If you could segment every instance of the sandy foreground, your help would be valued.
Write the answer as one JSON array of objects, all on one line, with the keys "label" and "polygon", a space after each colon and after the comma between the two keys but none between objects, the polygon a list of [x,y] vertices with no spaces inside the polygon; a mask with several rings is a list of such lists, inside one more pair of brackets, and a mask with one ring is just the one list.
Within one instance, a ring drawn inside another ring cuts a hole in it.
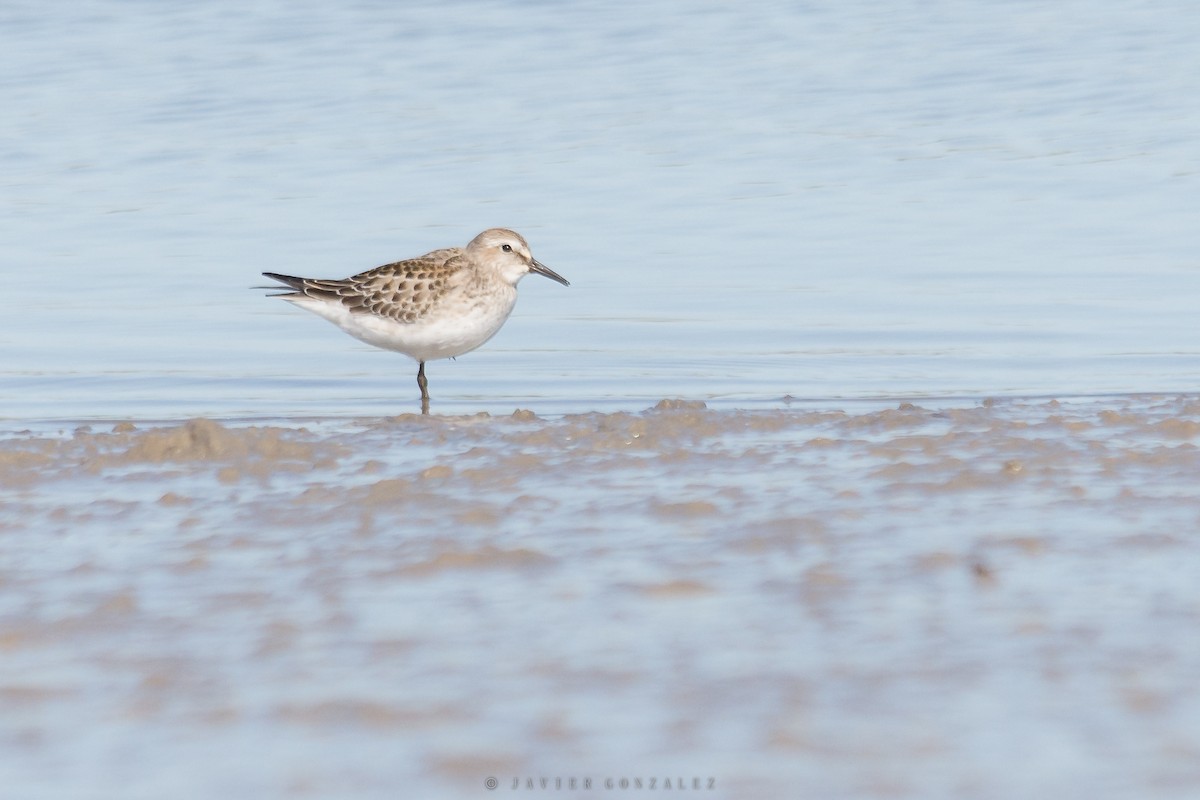
[{"label": "sandy foreground", "polygon": [[623,796],[790,797],[1196,797],[1200,772],[1200,397],[1135,395],[1073,401],[1019,400],[863,410],[720,411],[673,400],[641,413],[310,420],[95,424],[0,433],[0,783],[12,797],[70,798]]}]

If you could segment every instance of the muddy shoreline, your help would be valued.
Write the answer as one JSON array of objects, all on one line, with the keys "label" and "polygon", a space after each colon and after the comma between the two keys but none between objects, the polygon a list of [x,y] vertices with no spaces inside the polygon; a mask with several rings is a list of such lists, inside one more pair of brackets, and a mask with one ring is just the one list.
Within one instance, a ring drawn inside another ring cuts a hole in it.
[{"label": "muddy shoreline", "polygon": [[[321,796],[351,776],[363,794],[465,792],[554,769],[602,778],[642,771],[715,777],[718,797],[770,797],[801,784],[817,795],[998,796],[1070,785],[1110,797],[1113,785],[1179,797],[1200,778],[1200,708],[1192,698],[1200,599],[1192,571],[1200,526],[1200,397],[1173,395],[1073,400],[1009,400],[939,408],[904,402],[881,410],[727,411],[671,400],[639,413],[384,418],[247,424],[200,419],[168,424],[97,423],[51,432],[7,432],[0,443],[0,693],[9,708],[0,741],[20,758],[5,769],[8,786],[76,793],[91,781],[198,797],[220,788],[275,796]],[[121,753],[137,751],[144,768],[130,775]],[[243,749],[265,737],[273,744],[252,760]]]}]

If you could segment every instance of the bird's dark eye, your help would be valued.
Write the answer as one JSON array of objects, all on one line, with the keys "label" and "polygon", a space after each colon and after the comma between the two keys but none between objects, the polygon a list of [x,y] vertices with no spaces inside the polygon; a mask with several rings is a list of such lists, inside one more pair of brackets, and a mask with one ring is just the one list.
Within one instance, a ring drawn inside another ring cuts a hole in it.
[{"label": "bird's dark eye", "polygon": [[512,252],[512,248],[511,245],[507,244],[503,244],[501,249],[505,252]]}]

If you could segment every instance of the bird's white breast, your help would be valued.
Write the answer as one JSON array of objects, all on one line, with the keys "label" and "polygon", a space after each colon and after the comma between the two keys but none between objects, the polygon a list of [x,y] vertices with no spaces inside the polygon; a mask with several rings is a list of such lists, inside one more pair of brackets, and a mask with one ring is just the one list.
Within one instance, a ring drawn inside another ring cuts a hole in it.
[{"label": "bird's white breast", "polygon": [[369,313],[352,313],[343,303],[302,296],[286,298],[291,302],[328,320],[349,334],[370,345],[403,353],[419,361],[425,361],[454,357],[474,350],[490,339],[501,327],[513,309],[516,299],[516,287],[491,285],[485,294],[452,293],[420,319],[411,323],[400,322],[391,318]]}]

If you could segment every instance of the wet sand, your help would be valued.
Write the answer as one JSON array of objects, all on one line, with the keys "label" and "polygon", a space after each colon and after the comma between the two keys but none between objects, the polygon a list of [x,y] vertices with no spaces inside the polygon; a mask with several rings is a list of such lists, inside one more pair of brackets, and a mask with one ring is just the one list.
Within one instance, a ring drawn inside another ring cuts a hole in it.
[{"label": "wet sand", "polygon": [[665,787],[711,797],[1192,797],[1200,783],[1200,729],[1197,558],[1200,397],[1132,396],[1069,400],[1013,400],[731,412],[669,399],[642,413],[387,418],[46,425],[0,435],[0,781],[16,797],[431,797],[499,794],[660,794]]}]

